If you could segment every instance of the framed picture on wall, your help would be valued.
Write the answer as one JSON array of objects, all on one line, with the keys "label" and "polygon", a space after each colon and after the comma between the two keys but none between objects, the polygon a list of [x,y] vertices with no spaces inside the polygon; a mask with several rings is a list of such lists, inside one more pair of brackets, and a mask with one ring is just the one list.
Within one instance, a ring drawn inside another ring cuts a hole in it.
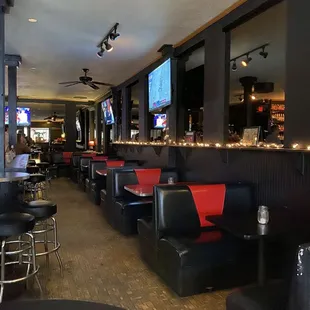
[{"label": "framed picture on wall", "polygon": [[248,146],[257,146],[259,142],[259,140],[261,128],[260,126],[255,126],[257,127],[246,127],[244,128],[241,142],[245,145]]}]

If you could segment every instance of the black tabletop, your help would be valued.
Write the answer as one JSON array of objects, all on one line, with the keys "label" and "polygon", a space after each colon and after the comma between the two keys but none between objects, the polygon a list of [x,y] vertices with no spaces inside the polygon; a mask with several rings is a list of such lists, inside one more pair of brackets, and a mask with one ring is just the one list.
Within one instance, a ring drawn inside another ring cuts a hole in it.
[{"label": "black tabletop", "polygon": [[120,308],[103,304],[89,302],[81,301],[59,300],[35,300],[33,301],[26,301],[10,302],[4,303],[0,305],[1,310],[14,310],[18,309],[25,310],[56,310],[54,309],[61,310],[126,310],[121,308]]},{"label": "black tabletop", "polygon": [[273,237],[289,233],[292,233],[292,230],[297,229],[298,224],[294,216],[289,212],[285,210],[278,210],[274,212],[270,211],[270,222],[266,225],[260,225],[257,221],[257,213],[244,214],[232,215],[232,214],[212,216],[207,216],[206,219],[212,223],[217,227],[230,233],[240,238],[249,240],[253,240],[258,239],[262,237]]}]

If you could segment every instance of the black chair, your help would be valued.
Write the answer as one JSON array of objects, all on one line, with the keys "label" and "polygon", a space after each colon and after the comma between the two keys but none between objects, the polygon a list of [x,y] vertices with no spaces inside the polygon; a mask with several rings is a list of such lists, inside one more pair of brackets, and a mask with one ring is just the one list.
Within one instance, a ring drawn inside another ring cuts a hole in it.
[{"label": "black chair", "polygon": [[[251,257],[256,257],[256,247],[241,241],[210,226],[203,227],[201,217],[205,218],[206,213],[201,215],[188,185],[177,184],[173,185],[159,185],[154,187],[153,217],[138,220],[139,239],[141,256],[153,270],[157,272],[169,286],[180,296],[187,296],[212,290],[232,287],[240,283],[248,283],[252,279],[251,275],[246,273],[246,279],[241,278],[239,270],[246,270],[245,256],[251,263]],[[219,185],[223,190],[223,212],[247,212],[254,209],[252,186],[241,185]],[[203,201],[203,204],[212,205],[213,201]],[[206,190],[212,191],[211,185],[205,185]],[[252,278],[256,276],[254,270]]]},{"label": "black chair", "polygon": [[[137,233],[137,220],[140,218],[151,215],[152,211],[152,207],[153,197],[139,197],[132,194],[123,188],[126,185],[134,185],[139,184],[135,169],[134,168],[123,168],[114,168],[108,169],[106,193],[103,189],[101,192],[101,208],[102,206],[106,218],[110,225],[123,234],[128,235]],[[173,177],[176,182],[178,179],[178,174],[176,169],[172,168],[163,168],[161,171],[159,183],[167,183],[169,177]]]},{"label": "black chair", "polygon": [[79,164],[79,160],[82,156],[81,153],[74,153],[72,156],[70,166],[70,175],[71,179],[74,183],[78,183],[78,178]]},{"label": "black chair", "polygon": [[79,188],[84,191],[86,190],[86,186],[85,183],[86,179],[88,176],[88,172],[89,162],[93,159],[90,157],[81,157],[79,160],[79,167],[78,182]]},{"label": "black chair", "polygon": [[226,304],[226,309],[231,310],[306,310],[310,309],[309,281],[310,277],[310,244],[304,244],[299,246],[296,257],[296,262],[291,280],[272,282],[265,286],[257,286],[238,289],[227,297]]}]

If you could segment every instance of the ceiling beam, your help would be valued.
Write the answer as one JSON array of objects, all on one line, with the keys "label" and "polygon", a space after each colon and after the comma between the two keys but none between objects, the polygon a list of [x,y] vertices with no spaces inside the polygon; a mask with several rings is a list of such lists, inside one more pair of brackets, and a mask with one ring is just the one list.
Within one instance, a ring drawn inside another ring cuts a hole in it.
[{"label": "ceiling beam", "polygon": [[[86,105],[92,105],[96,102],[92,101],[82,101],[70,100],[52,99],[34,98],[17,97],[17,102],[30,103],[40,103],[59,104],[68,104],[72,103]],[[6,95],[6,102],[8,98]]]},{"label": "ceiling beam", "polygon": [[9,14],[10,12],[10,8],[14,6],[14,0],[0,0],[0,6],[4,13]]},{"label": "ceiling beam", "polygon": [[19,67],[21,65],[22,61],[22,59],[20,55],[13,55],[5,54],[5,65],[11,67]]}]

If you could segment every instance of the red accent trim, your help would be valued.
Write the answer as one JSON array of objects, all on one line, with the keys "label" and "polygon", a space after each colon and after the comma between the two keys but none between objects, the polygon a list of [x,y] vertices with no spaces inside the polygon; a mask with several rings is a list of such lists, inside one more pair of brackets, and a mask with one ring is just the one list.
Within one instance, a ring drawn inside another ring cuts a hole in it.
[{"label": "red accent trim", "polygon": [[108,157],[106,156],[92,156],[92,159],[98,161],[107,161],[108,159]]},{"label": "red accent trim", "polygon": [[222,233],[219,231],[210,231],[208,232],[202,232],[200,236],[195,240],[195,243],[203,243],[214,242],[219,241],[222,237]]},{"label": "red accent trim", "polygon": [[108,160],[106,161],[107,167],[123,167],[125,163],[124,161],[118,161]]},{"label": "red accent trim", "polygon": [[138,180],[138,184],[143,185],[152,185],[159,184],[161,172],[161,169],[134,169],[135,172]]},{"label": "red accent trim", "polygon": [[209,215],[222,215],[223,211],[226,191],[226,187],[225,184],[219,184],[217,185],[190,185],[188,186],[192,194],[200,221],[201,227],[215,226],[204,218]]}]

